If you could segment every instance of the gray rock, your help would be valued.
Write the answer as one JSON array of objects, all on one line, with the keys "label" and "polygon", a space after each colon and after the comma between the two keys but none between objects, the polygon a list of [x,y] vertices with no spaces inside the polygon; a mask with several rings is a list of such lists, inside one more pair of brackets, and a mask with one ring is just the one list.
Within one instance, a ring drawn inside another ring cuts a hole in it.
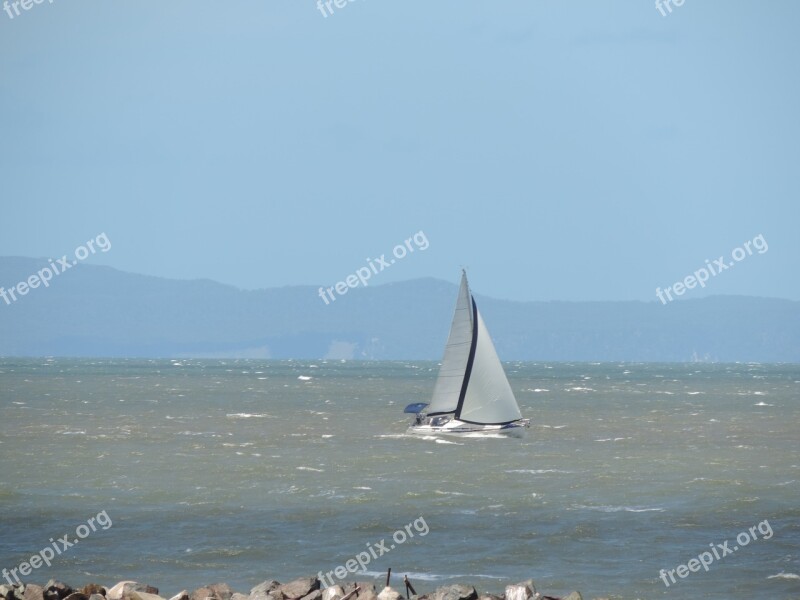
[{"label": "gray rock", "polygon": [[249,600],[249,596],[245,594],[242,594],[237,592],[232,594],[231,599],[232,600]]},{"label": "gray rock", "polygon": [[570,594],[563,598],[563,600],[582,600],[582,597],[580,593],[576,591],[574,591],[570,593]]},{"label": "gray rock", "polygon": [[150,594],[145,592],[137,591],[131,591],[127,596],[128,600],[166,600],[160,596],[156,594]]},{"label": "gray rock", "polygon": [[337,600],[345,596],[345,592],[340,585],[335,585],[325,588],[322,594],[322,600]]},{"label": "gray rock", "polygon": [[130,600],[129,597],[132,592],[145,592],[143,593],[158,595],[159,589],[148,585],[133,581],[120,581],[106,592],[106,600]]},{"label": "gray rock", "polygon": [[355,596],[351,596],[351,600],[377,600],[377,593],[375,584],[372,582],[357,581],[359,582],[353,582],[347,583],[342,586],[344,591],[345,596],[353,591],[357,588],[359,588],[359,590]]},{"label": "gray rock", "polygon": [[402,600],[403,596],[398,592],[389,586],[386,586],[377,596],[378,600]]},{"label": "gray rock", "polygon": [[[189,600],[189,590],[182,590],[176,594],[171,598],[168,600]],[[90,597],[89,600],[93,600]]]},{"label": "gray rock", "polygon": [[506,586],[504,596],[505,600],[528,600],[536,595],[536,589],[533,580],[531,579],[512,585]]},{"label": "gray rock", "polygon": [[105,600],[105,598],[103,595],[97,594],[93,594],[89,596],[89,600]]},{"label": "gray rock", "polygon": [[478,596],[477,592],[474,587],[460,584],[453,584],[451,585],[443,586],[436,589],[433,596],[435,600],[477,600]]},{"label": "gray rock", "polygon": [[191,592],[190,596],[190,600],[207,600],[209,599],[214,600],[214,595],[213,591],[209,588],[204,586],[205,587],[198,588]]},{"label": "gray rock", "polygon": [[207,586],[213,593],[214,597],[218,600],[230,600],[233,594],[233,590],[225,583],[215,583]]},{"label": "gray rock", "polygon": [[25,588],[24,596],[24,600],[44,600],[44,590],[41,586],[34,584],[28,584]]},{"label": "gray rock", "polygon": [[1,584],[3,585],[0,585],[0,598],[4,598],[3,599],[7,598],[9,594],[13,595],[13,588],[10,586],[5,584]]},{"label": "gray rock", "polygon": [[79,591],[88,597],[94,594],[105,596],[107,589],[103,586],[96,583],[91,583],[86,585],[78,591]]},{"label": "gray rock", "polygon": [[316,589],[309,594],[300,599],[302,600],[322,600],[322,592],[320,589]]},{"label": "gray rock", "polygon": [[279,586],[278,591],[288,600],[299,600],[310,594],[314,591],[320,589],[320,581],[316,576],[299,578],[286,584]]},{"label": "gray rock", "polygon": [[64,599],[67,600],[88,600],[88,596],[80,592],[73,592],[73,593],[69,595]]},{"label": "gray rock", "polygon": [[274,590],[278,589],[282,585],[277,581],[271,580],[269,581],[265,581],[252,588],[250,592],[250,596],[259,595],[268,595]]},{"label": "gray rock", "polygon": [[44,587],[43,593],[46,600],[50,599],[53,600],[62,600],[74,592],[74,590],[69,586],[63,582],[51,579]]}]

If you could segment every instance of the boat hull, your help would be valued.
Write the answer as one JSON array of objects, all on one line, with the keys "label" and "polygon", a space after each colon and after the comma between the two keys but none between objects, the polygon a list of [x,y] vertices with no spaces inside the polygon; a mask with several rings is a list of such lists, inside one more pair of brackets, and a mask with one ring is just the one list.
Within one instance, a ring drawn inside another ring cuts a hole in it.
[{"label": "boat hull", "polygon": [[430,421],[412,424],[408,429],[408,433],[416,435],[426,435],[431,436],[442,435],[460,437],[478,437],[482,434],[493,434],[511,437],[523,437],[530,423],[529,419],[520,419],[507,424],[495,425],[489,425],[469,423],[456,419],[452,419],[442,424],[435,424]]}]

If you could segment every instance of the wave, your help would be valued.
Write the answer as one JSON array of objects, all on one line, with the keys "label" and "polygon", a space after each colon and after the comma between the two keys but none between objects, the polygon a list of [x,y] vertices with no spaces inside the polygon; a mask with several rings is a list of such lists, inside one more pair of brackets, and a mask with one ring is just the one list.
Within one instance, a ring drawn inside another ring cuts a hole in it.
[{"label": "wave", "polygon": [[790,573],[780,572],[780,573],[773,575],[767,577],[767,579],[781,579],[800,580],[800,575],[794,573]]},{"label": "wave", "polygon": [[559,473],[567,474],[572,472],[556,469],[513,469],[511,470],[506,470],[505,473],[513,473],[536,474]]},{"label": "wave", "polygon": [[225,415],[228,418],[234,419],[239,418],[272,418],[271,415],[264,413],[259,414],[245,413],[230,413]]},{"label": "wave", "polygon": [[646,512],[664,512],[666,509],[659,507],[639,507],[635,506],[631,507],[625,506],[599,506],[577,505],[573,505],[572,509],[577,509],[590,510],[608,513],[625,512],[639,513]]}]

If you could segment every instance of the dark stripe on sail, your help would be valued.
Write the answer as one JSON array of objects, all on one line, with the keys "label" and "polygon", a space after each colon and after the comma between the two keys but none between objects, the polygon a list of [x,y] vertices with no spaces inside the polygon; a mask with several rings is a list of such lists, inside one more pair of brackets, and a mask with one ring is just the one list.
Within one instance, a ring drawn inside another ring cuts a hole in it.
[{"label": "dark stripe on sail", "polygon": [[460,417],[473,366],[476,351],[478,330],[477,311],[477,307],[474,298],[470,295],[472,303],[472,309],[473,313],[472,324],[473,330],[470,350],[458,402],[455,413],[455,418],[460,419]]}]

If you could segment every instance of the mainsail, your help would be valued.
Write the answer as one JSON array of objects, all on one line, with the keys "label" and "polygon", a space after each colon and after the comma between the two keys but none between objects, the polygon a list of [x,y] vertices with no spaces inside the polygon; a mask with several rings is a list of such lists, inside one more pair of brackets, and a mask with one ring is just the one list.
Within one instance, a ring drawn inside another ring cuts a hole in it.
[{"label": "mainsail", "polygon": [[462,278],[453,318],[442,362],[434,389],[432,400],[427,410],[427,414],[431,416],[439,414],[455,413],[458,404],[470,351],[473,334],[472,319],[472,301],[465,272],[462,272]]},{"label": "mainsail", "polygon": [[504,424],[522,418],[518,406],[483,320],[469,291],[466,274],[462,272],[462,279],[453,319],[442,363],[434,390],[433,398],[427,412],[430,416],[453,413],[456,418],[462,421],[479,424]]}]

